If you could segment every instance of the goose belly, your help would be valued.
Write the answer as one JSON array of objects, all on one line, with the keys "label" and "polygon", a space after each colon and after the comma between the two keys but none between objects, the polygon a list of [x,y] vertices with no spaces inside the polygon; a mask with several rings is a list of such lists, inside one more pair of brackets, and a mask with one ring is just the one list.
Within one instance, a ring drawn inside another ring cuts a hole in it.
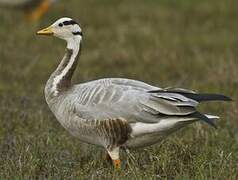
[{"label": "goose belly", "polygon": [[175,120],[169,119],[171,120],[161,120],[160,122],[156,123],[148,124],[150,123],[141,123],[141,122],[130,125],[132,126],[132,133],[131,137],[124,146],[131,148],[136,148],[149,146],[160,142],[164,139],[169,135],[187,125],[197,120],[191,119],[186,119],[186,122],[182,119],[173,119]]}]

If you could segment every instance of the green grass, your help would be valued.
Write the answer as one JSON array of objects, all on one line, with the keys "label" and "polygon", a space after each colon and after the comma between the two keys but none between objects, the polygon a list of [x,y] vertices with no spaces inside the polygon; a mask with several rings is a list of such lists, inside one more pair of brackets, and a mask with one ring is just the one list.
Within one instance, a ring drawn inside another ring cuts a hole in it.
[{"label": "green grass", "polygon": [[185,128],[171,136],[162,143],[151,147],[132,151],[130,156],[122,152],[123,167],[120,171],[115,170],[102,159],[103,150],[97,147],[81,143],[62,128],[49,110],[44,100],[43,90],[45,82],[56,66],[64,52],[64,43],[54,38],[44,38],[34,36],[37,30],[48,25],[58,18],[64,16],[72,17],[80,22],[84,31],[83,53],[77,70],[74,77],[74,82],[82,82],[103,77],[123,77],[141,80],[163,87],[170,86],[182,87],[207,92],[218,92],[231,96],[235,101],[238,97],[238,68],[237,53],[238,37],[237,8],[238,2],[234,0],[179,0],[132,0],[128,1],[108,0],[100,0],[74,1],[62,0],[38,23],[33,24],[25,22],[21,13],[0,9],[0,160],[0,179],[130,179],[141,179],[145,178],[154,179],[238,179],[238,103],[211,103],[200,107],[201,111],[217,114],[222,117],[218,122],[218,131],[202,123],[197,123]]}]

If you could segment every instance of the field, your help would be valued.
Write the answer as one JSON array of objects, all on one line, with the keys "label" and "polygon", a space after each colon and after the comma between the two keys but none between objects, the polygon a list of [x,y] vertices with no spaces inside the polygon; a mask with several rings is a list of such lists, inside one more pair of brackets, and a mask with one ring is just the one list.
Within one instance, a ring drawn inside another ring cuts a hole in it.
[{"label": "field", "polygon": [[[86,0],[62,0],[51,9],[45,17],[36,23],[25,22],[23,13],[0,8],[0,157],[0,179],[147,179],[238,179],[238,104],[236,100],[238,96],[238,20],[238,0],[179,0],[132,0],[128,1],[122,0]],[[50,24],[61,16],[69,16],[80,22],[83,28],[84,38],[82,55],[74,77],[74,82],[83,82],[104,77],[121,77],[137,79],[162,87],[181,87],[204,92],[212,92],[223,93],[233,98],[233,102],[217,102],[205,104],[199,107],[200,111],[220,115],[217,131],[203,123],[196,123],[185,128],[172,135],[160,144],[151,147],[120,153],[123,164],[121,170],[115,170],[103,159],[104,151],[100,148],[82,143],[65,131],[52,114],[45,103],[43,91],[45,82],[58,63],[64,53],[65,43],[55,38],[39,37],[35,36],[36,31]]]}]

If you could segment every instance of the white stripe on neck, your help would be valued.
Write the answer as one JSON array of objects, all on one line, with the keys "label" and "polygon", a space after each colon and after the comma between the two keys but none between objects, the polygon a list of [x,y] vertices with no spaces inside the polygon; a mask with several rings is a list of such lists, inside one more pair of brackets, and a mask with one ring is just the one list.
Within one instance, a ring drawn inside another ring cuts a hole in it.
[{"label": "white stripe on neck", "polygon": [[54,96],[57,96],[59,92],[57,88],[58,85],[68,72],[72,67],[75,61],[79,51],[80,47],[80,43],[82,39],[82,37],[80,36],[76,36],[67,40],[67,49],[69,49],[73,51],[73,52],[67,65],[60,74],[56,76],[53,80],[51,91],[52,91]]}]

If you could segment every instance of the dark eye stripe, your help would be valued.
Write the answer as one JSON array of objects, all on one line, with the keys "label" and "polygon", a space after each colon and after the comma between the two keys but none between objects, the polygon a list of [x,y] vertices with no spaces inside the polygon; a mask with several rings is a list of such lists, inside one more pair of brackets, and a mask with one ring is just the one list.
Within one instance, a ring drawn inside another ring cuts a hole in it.
[{"label": "dark eye stripe", "polygon": [[63,24],[67,26],[68,25],[70,25],[79,24],[73,20],[69,20],[71,21],[64,21]]}]

